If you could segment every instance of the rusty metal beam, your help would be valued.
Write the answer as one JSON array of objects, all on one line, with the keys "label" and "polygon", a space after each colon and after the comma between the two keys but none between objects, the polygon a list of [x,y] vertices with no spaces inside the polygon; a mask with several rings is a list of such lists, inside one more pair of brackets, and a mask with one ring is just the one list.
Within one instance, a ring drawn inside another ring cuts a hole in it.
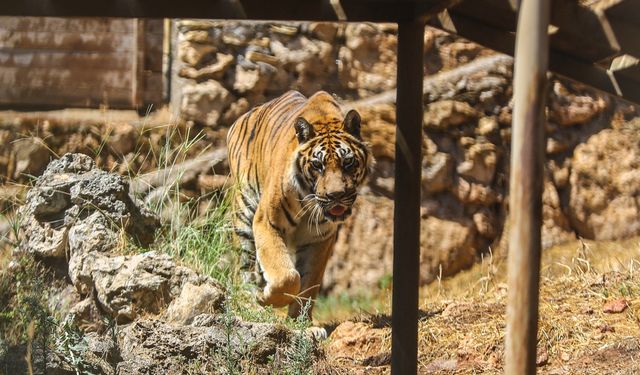
[{"label": "rusty metal beam", "polygon": [[509,203],[510,224],[509,229],[507,321],[505,349],[505,375],[533,375],[536,371],[536,353],[541,241],[543,176],[544,164],[544,132],[546,119],[544,110],[546,98],[549,39],[548,33],[550,0],[523,0],[520,5],[516,44],[514,74],[514,104],[512,128]]},{"label": "rusty metal beam", "polygon": [[421,156],[423,107],[422,94],[423,76],[424,22],[420,20],[399,23],[398,36],[397,91],[397,120],[395,164],[393,286],[392,303],[392,374],[415,374],[417,370],[418,294],[420,243]]}]

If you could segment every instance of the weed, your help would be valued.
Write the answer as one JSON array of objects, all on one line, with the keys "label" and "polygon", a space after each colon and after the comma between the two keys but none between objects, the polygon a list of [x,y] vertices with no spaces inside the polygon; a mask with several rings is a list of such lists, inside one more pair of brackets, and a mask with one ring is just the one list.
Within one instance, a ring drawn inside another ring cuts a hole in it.
[{"label": "weed", "polygon": [[57,354],[73,369],[75,370],[76,375],[89,374],[91,369],[86,363],[84,359],[86,351],[88,350],[88,343],[86,338],[78,328],[72,324],[72,317],[69,317],[62,322],[58,327],[55,339],[55,346]]},{"label": "weed", "polygon": [[294,329],[294,334],[288,347],[284,351],[284,362],[283,373],[289,375],[294,375],[311,374],[313,362],[315,346],[312,338],[308,330],[312,326],[308,316],[308,312],[311,306],[311,302],[309,300],[303,307],[301,313],[296,319],[292,319],[290,324]]}]

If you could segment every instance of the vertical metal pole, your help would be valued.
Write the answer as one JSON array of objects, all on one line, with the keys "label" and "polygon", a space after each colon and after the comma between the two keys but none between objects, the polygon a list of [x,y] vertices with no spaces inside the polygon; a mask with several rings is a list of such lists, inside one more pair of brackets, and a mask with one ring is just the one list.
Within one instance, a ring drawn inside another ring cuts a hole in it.
[{"label": "vertical metal pole", "polygon": [[416,374],[417,370],[418,287],[419,275],[421,170],[422,121],[423,117],[422,93],[423,79],[423,50],[424,22],[419,20],[399,22],[398,42],[397,77],[397,121],[395,161],[394,247],[393,276],[392,315],[392,373],[397,375]]},{"label": "vertical metal pole", "polygon": [[549,0],[522,0],[520,6],[515,54],[514,81],[514,103],[512,131],[510,192],[509,207],[511,223],[509,237],[508,270],[508,291],[505,375],[521,375],[536,374],[536,351],[541,240],[543,175],[544,161],[544,135],[545,119],[544,106],[546,98],[546,73],[548,65],[548,46]]}]

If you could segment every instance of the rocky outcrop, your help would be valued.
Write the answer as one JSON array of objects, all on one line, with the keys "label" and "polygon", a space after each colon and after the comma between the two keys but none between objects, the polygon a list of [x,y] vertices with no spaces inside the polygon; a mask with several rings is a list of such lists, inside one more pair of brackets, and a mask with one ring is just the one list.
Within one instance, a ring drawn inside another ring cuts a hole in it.
[{"label": "rocky outcrop", "polygon": [[[284,355],[284,348],[289,345],[295,334],[287,327],[271,324],[242,322],[231,317],[207,315],[198,315],[189,326],[170,325],[157,320],[140,320],[124,328],[118,338],[118,345],[122,354],[122,361],[117,365],[118,374],[126,374],[185,373],[197,360],[199,373],[239,373],[266,367],[275,356]],[[270,372],[264,368],[264,373]]]},{"label": "rocky outcrop", "polygon": [[225,307],[226,292],[217,282],[175,262],[169,255],[153,251],[127,255],[119,254],[131,240],[139,246],[149,246],[154,240],[154,233],[159,224],[157,217],[129,195],[129,184],[122,177],[99,170],[91,158],[80,154],[67,154],[51,163],[27,195],[25,204],[20,210],[22,240],[16,256],[33,256],[58,269],[70,284],[50,290],[49,308],[59,316],[64,324],[81,329],[81,333],[64,333],[67,345],[48,352],[47,363],[49,370],[62,374],[84,372],[107,374],[189,373],[197,359],[200,372],[243,372],[260,368],[267,373],[278,370],[276,366],[291,360],[292,346],[304,339],[305,356],[315,358],[322,355],[312,331],[294,330],[278,324],[252,323],[233,316]]},{"label": "rocky outcrop", "polygon": [[[52,162],[27,194],[26,203],[19,211],[22,224],[21,251],[49,261],[56,258],[68,260],[68,277],[79,295],[84,298],[94,296],[96,305],[107,314],[121,323],[132,321],[143,313],[159,314],[166,306],[173,306],[172,320],[177,321],[186,321],[192,318],[193,311],[207,312],[220,308],[225,295],[213,281],[177,264],[167,255],[153,252],[131,255],[116,255],[117,250],[123,247],[127,238],[134,240],[138,245],[145,246],[154,241],[154,232],[159,225],[158,218],[129,195],[129,185],[125,178],[96,169],[93,159],[81,154],[67,154]],[[205,291],[208,301],[193,305],[191,309],[177,307],[193,288]]]},{"label": "rocky outcrop", "polygon": [[[140,207],[128,193],[128,184],[124,178],[96,169],[94,161],[90,157],[80,154],[67,154],[51,163],[26,196],[26,204],[18,210],[21,218],[21,250],[42,257],[72,257],[76,254],[104,250],[101,246],[111,247],[115,245],[120,228],[142,245],[147,245],[153,241],[155,230],[159,224],[154,215],[144,208]],[[82,236],[82,232],[91,236],[88,239]],[[81,233],[81,240],[75,235]]]}]

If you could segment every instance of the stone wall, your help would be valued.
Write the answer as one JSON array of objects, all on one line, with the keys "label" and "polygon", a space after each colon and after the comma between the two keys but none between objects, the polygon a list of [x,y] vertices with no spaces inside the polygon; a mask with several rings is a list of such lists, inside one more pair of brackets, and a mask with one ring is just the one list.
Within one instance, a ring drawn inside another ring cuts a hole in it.
[{"label": "stone wall", "polygon": [[[377,162],[374,173],[357,204],[354,215],[343,226],[324,281],[327,291],[349,292],[376,287],[392,270],[393,177],[395,124],[395,104],[384,93],[395,88],[397,32],[393,25],[304,23],[287,24],[222,22],[182,20],[175,23],[177,55],[174,60],[176,108],[185,122],[224,129],[239,115],[248,109],[290,89],[296,89],[308,95],[320,89],[329,91],[362,112],[364,137],[371,143]],[[493,253],[505,253],[511,125],[512,60],[469,42],[427,27],[425,34],[425,70],[432,78],[425,87],[423,170],[421,281],[425,283],[468,267],[492,249]],[[640,233],[640,178],[636,171],[640,158],[640,143],[637,135],[638,122],[628,120],[638,115],[637,110],[584,87],[555,78],[549,88],[544,209],[543,246],[547,247],[580,237],[596,239],[616,239]]]},{"label": "stone wall", "polygon": [[[228,126],[241,114],[256,104],[260,104],[291,89],[310,95],[319,90],[327,90],[342,99],[358,99],[395,88],[395,75],[397,32],[396,25],[386,24],[283,23],[182,20],[174,22],[174,50],[172,87],[172,105],[183,120],[208,126]],[[428,29],[425,35],[425,70],[430,73],[450,69],[473,58],[491,52],[474,44],[457,39],[434,29]]]},{"label": "stone wall", "polygon": [[[485,67],[470,75],[451,75],[447,83],[428,86],[428,97],[425,102],[422,184],[421,282],[427,283],[441,276],[446,277],[468,267],[491,250],[493,254],[504,255],[507,251],[506,236],[512,103],[511,98],[512,59],[498,56],[483,59]],[[640,161],[640,123],[637,109],[579,85],[555,78],[550,84],[547,109],[549,121],[546,127],[546,159],[543,204],[543,248],[578,238],[601,240],[621,239],[640,233],[640,174],[636,171]],[[364,135],[372,144],[378,163],[369,185],[370,192],[363,196],[353,216],[340,233],[334,257],[325,279],[326,287],[336,293],[374,287],[392,270],[393,175],[395,124],[395,105],[383,103],[361,108]]]}]

